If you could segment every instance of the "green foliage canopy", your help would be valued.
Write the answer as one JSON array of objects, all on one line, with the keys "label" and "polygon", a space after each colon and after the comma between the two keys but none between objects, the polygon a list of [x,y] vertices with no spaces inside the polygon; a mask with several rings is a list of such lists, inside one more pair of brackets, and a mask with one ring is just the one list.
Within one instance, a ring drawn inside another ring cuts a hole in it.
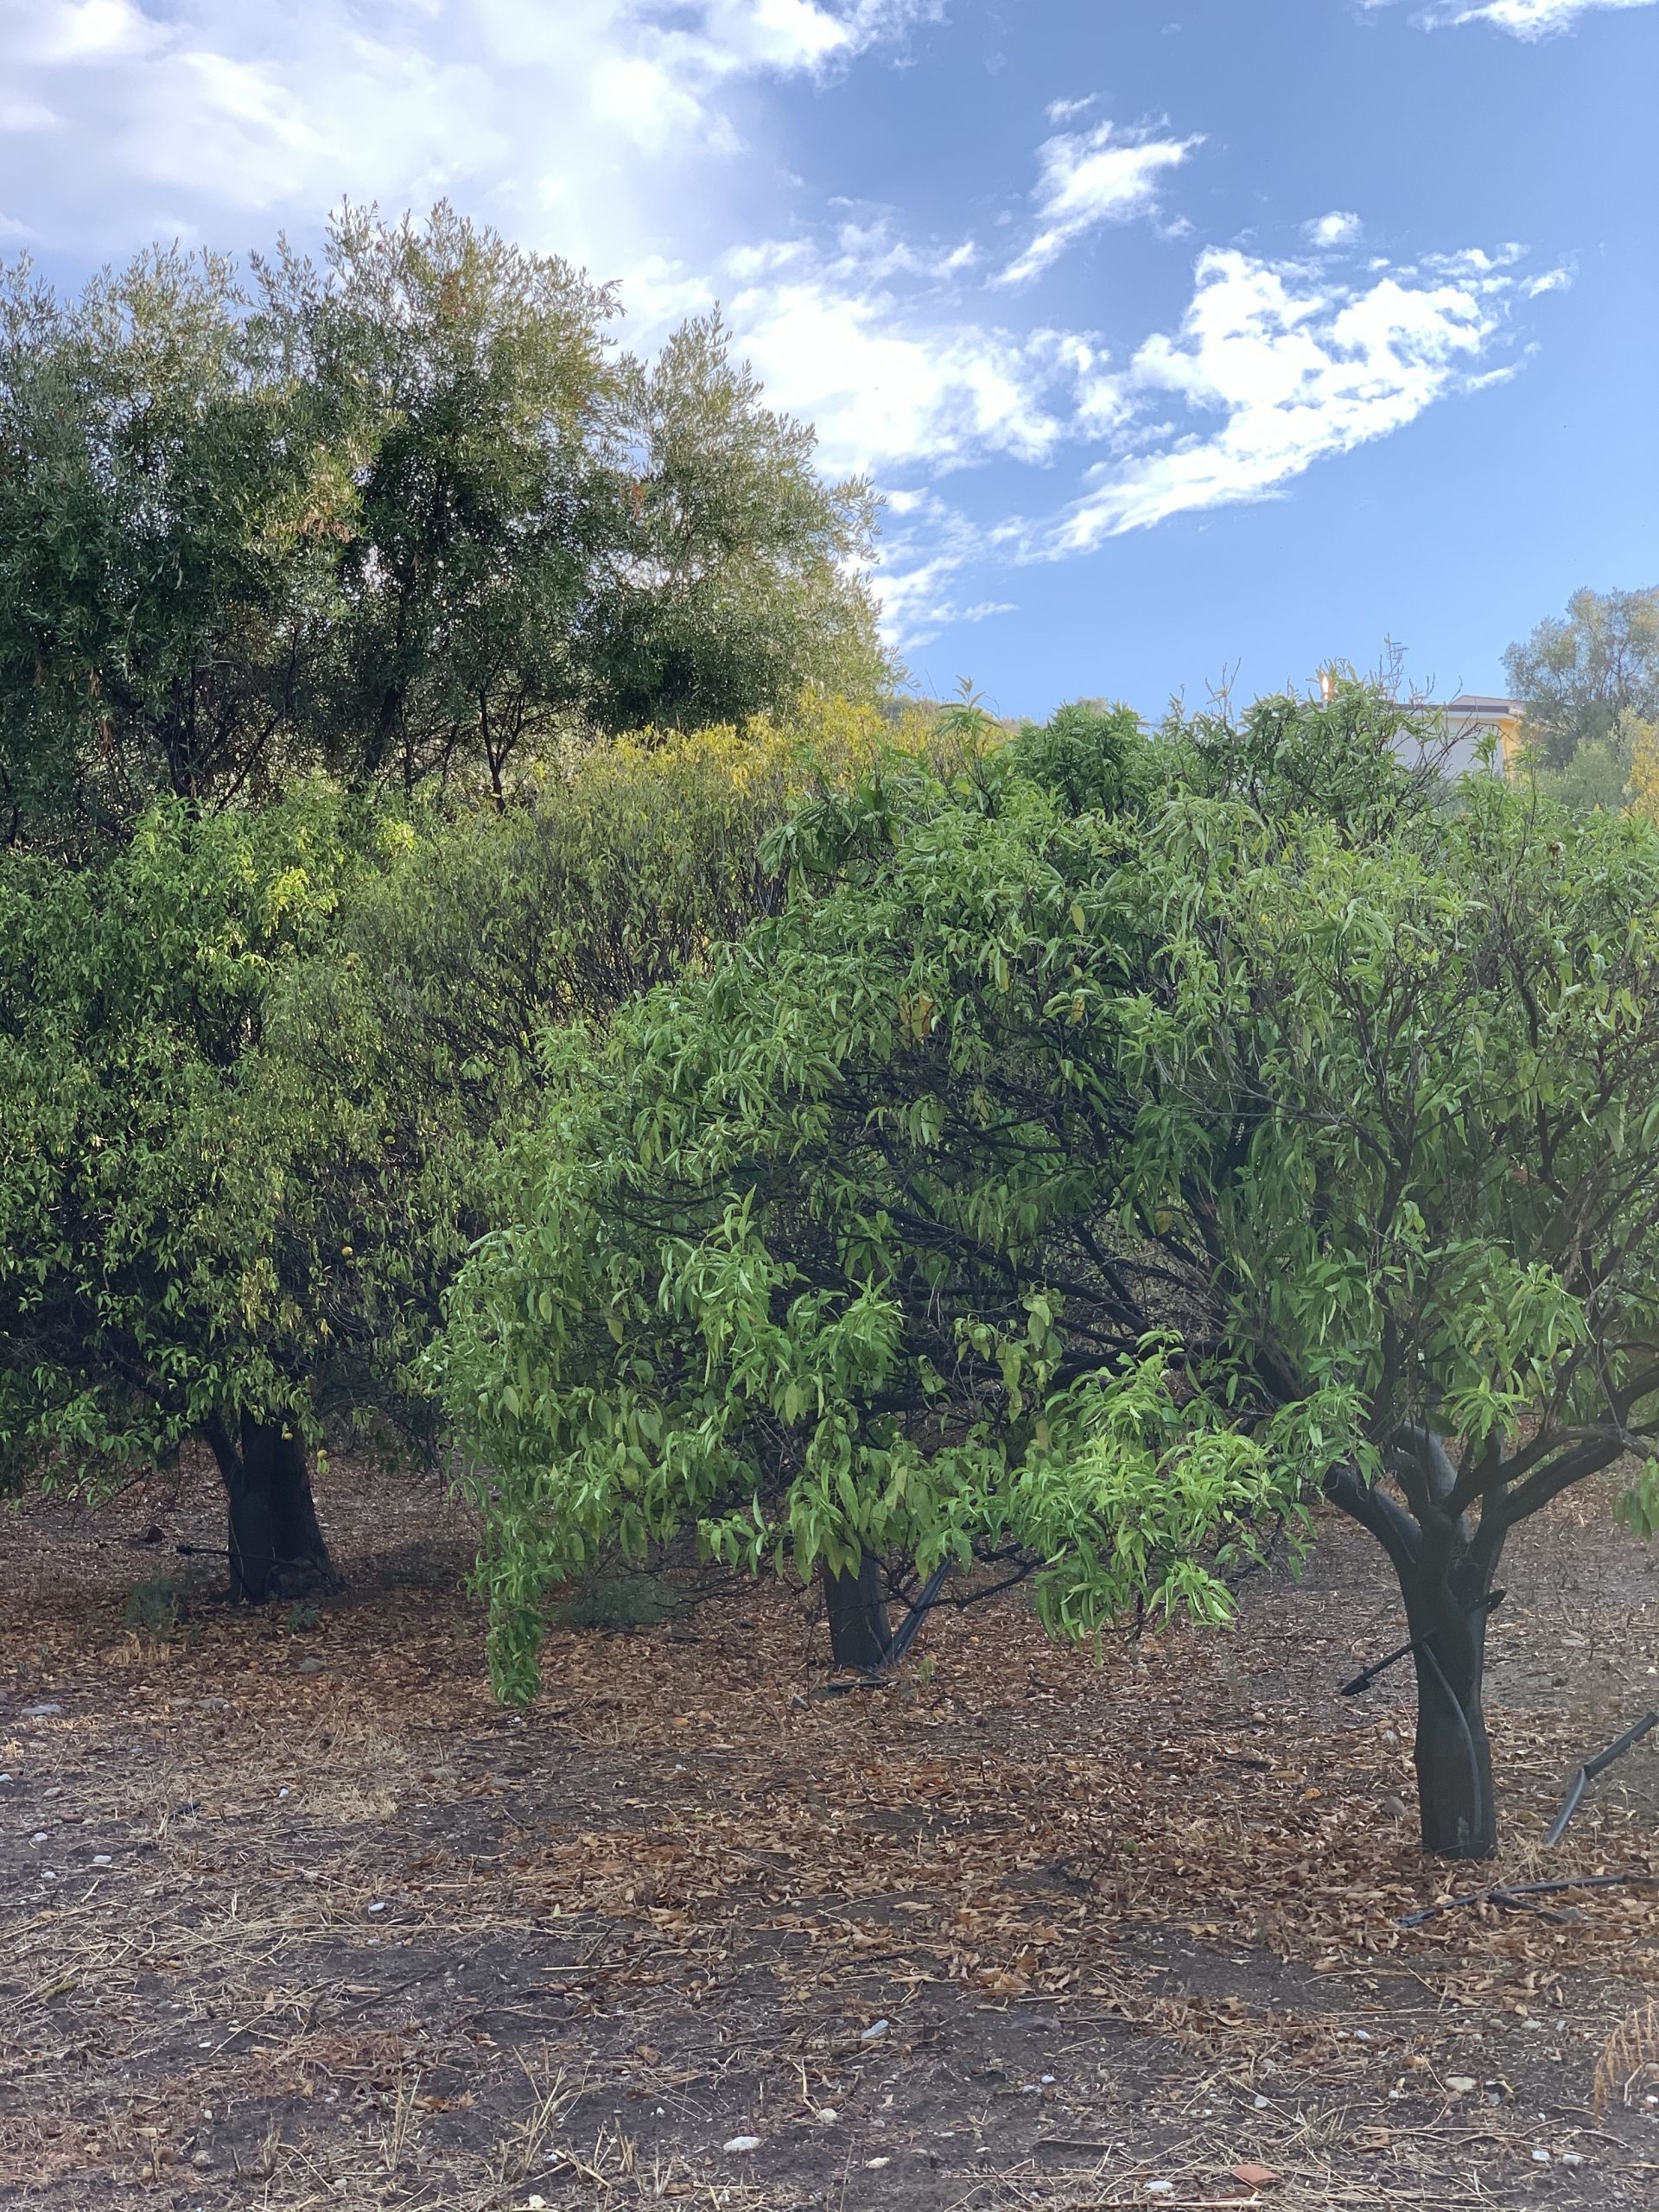
[{"label": "green foliage canopy", "polygon": [[216,807],[263,798],[321,766],[349,786],[494,792],[573,731],[747,721],[815,688],[870,697],[886,679],[870,601],[858,575],[874,521],[868,486],[820,480],[810,430],[770,411],[716,321],[689,323],[649,365],[618,351],[609,335],[614,298],[556,257],[524,253],[440,205],[423,224],[342,209],[318,265],[283,250],[240,278],[225,259],[155,251],[63,301],[20,264],[0,285],[0,829],[10,840],[75,855],[123,836],[152,796],[169,794]]},{"label": "green foliage canopy", "polygon": [[1626,1448],[1655,1385],[1659,842],[1639,823],[1568,822],[1484,781],[1446,811],[1393,759],[1398,709],[1347,686],[1327,705],[1267,701],[1236,727],[1210,717],[1143,747],[1122,722],[1096,728],[1097,776],[1116,810],[1083,804],[1063,730],[1033,734],[950,784],[904,770],[798,816],[779,841],[794,874],[791,904],[696,978],[630,1007],[602,1052],[569,1035],[548,1044],[548,1114],[499,1186],[505,1220],[463,1274],[442,1357],[449,1408],[496,1485],[488,1551],[498,1677],[516,1695],[531,1685],[541,1593],[612,1538],[632,1548],[688,1525],[724,1557],[848,1562],[861,1547],[932,1560],[1015,1551],[1042,1563],[1041,1604],[1054,1624],[1081,1633],[1138,1603],[1225,1615],[1224,1570],[1322,1484],[1388,1544],[1414,1613],[1478,1595],[1513,1522]]},{"label": "green foliage canopy", "polygon": [[1628,724],[1659,720],[1659,588],[1599,594],[1586,588],[1572,594],[1565,618],[1547,618],[1529,638],[1508,648],[1503,659],[1512,690],[1522,702],[1526,728],[1548,770],[1565,770],[1582,746],[1623,751],[1625,772],[1629,766]]},{"label": "green foliage canopy", "polygon": [[690,978],[628,1008],[604,1051],[571,1035],[548,1039],[549,1114],[500,1187],[512,1226],[487,1240],[454,1301],[443,1367],[450,1412],[491,1471],[493,1655],[503,1685],[523,1695],[532,1679],[540,1595],[613,1538],[632,1550],[693,1524],[713,1552],[754,1566],[769,1553],[843,1570],[863,1550],[912,1553],[920,1565],[1015,1550],[1052,1563],[1040,1594],[1052,1616],[1082,1631],[1141,1599],[1217,1615],[1227,1600],[1200,1548],[1236,1556],[1276,1497],[1272,1445],[1221,1420],[1180,1433],[1143,1341],[1157,1326],[1202,1323],[1202,1274],[1173,1263],[1123,1185],[1135,1110],[1119,1078],[1117,1001],[1145,953],[1147,922],[1122,877],[1142,830],[1130,817],[1071,808],[1079,790],[1122,801],[1155,779],[1131,715],[1065,716],[942,781],[915,762],[892,765],[852,797],[810,807],[778,839],[796,886],[790,907]]},{"label": "green foliage canopy", "polygon": [[252,1085],[274,976],[330,942],[353,880],[372,864],[373,833],[333,790],[311,785],[276,808],[205,817],[180,800],[156,801],[105,868],[73,868],[35,854],[0,855],[0,1123],[7,1132],[0,1194],[0,1446],[14,1470],[27,1460],[74,1472],[92,1463],[164,1462],[186,1436],[232,1427],[243,1414],[313,1426],[310,1379],[329,1339],[340,1255],[284,1236],[286,1184],[308,1135]]},{"label": "green foliage canopy", "polygon": [[431,1440],[430,1404],[414,1368],[436,1323],[439,1298],[469,1242],[481,1232],[487,1163],[537,1109],[543,1084],[536,1039],[549,1025],[602,1025],[629,995],[673,976],[781,900],[782,878],[758,851],[795,796],[869,758],[878,718],[826,704],[804,728],[715,731],[577,753],[558,760],[506,811],[372,803],[317,778],[268,807],[209,815],[177,798],[153,801],[124,842],[97,865],[15,850],[0,860],[0,1446],[57,1473],[165,1459],[187,1436],[232,1437],[243,1417],[289,1422],[312,1440],[339,1420]]}]

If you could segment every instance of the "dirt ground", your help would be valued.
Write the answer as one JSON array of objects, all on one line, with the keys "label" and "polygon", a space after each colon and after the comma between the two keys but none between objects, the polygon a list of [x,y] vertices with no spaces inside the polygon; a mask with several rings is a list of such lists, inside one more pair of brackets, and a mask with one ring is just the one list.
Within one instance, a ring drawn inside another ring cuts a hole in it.
[{"label": "dirt ground", "polygon": [[[1643,2206],[1659,2204],[1659,1886],[1599,1887],[1544,1898],[1544,1912],[1477,1905],[1402,1930],[1402,1914],[1493,1881],[1658,1871],[1659,1732],[1607,1773],[1553,1853],[1541,1839],[1572,1769],[1659,1700],[1659,1560],[1609,1525],[1605,1497],[1568,1499],[1514,1548],[1492,1635],[1491,1705],[1507,1841],[1496,1870],[1433,1867],[1414,1849],[1404,1670],[1349,1700],[1334,1686],[1399,1639],[1398,1610],[1367,1539],[1333,1522],[1303,1577],[1250,1582],[1237,1632],[1076,1654],[1050,1647],[1017,1593],[931,1620],[904,1679],[887,1693],[824,1697],[823,1634],[787,1592],[724,1586],[659,1628],[555,1633],[538,1706],[514,1717],[488,1696],[477,1608],[458,1588],[470,1532],[435,1487],[336,1470],[320,1497],[347,1585],[322,1607],[236,1612],[218,1599],[214,1561],[176,1558],[176,1541],[223,1542],[205,1481],[77,1519],[39,1508],[5,1522],[0,1668],[0,2203],[40,2208],[623,2207],[662,2202],[760,2212],[1194,2207]],[[160,1575],[185,1584],[176,1623],[164,1592],[131,1592]]]}]

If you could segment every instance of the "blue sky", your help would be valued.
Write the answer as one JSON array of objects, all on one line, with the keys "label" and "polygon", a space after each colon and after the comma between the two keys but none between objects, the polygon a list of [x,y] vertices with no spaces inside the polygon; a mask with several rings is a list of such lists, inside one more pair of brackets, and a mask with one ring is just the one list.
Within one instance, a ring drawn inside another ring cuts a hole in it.
[{"label": "blue sky", "polygon": [[621,280],[626,342],[648,350],[680,315],[721,302],[774,399],[817,423],[826,467],[868,471],[890,499],[878,581],[892,633],[916,678],[936,692],[969,675],[1005,712],[1045,712],[1063,696],[1106,692],[1149,710],[1229,677],[1246,693],[1304,678],[1329,657],[1374,665],[1388,637],[1406,649],[1408,674],[1440,694],[1501,686],[1501,650],[1576,588],[1655,583],[1659,245],[1650,158],[1659,108],[1659,0],[0,0],[0,240],[67,283],[156,235],[243,250],[283,229],[303,243],[343,194],[398,212],[443,194],[515,236]]}]

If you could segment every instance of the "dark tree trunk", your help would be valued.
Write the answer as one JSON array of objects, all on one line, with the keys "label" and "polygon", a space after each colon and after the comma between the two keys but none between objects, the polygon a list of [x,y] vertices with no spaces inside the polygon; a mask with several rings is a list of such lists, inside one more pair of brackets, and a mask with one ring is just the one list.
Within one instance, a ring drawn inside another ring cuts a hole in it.
[{"label": "dark tree trunk", "polygon": [[1497,1820],[1490,1746],[1482,1702],[1488,1601],[1507,1523],[1488,1503],[1477,1527],[1465,1514],[1452,1515],[1457,1475],[1439,1439],[1415,1429],[1402,1432],[1411,1449],[1403,1484],[1415,1511],[1408,1511],[1382,1489],[1364,1483],[1351,1467],[1337,1467],[1326,1478],[1326,1494],[1377,1538],[1394,1566],[1405,1604],[1417,1681],[1418,1709],[1414,1752],[1422,1848],[1432,1855],[1460,1859],[1490,1859],[1497,1850]]},{"label": "dark tree trunk", "polygon": [[[1482,1704],[1485,1611],[1469,1612],[1463,1595],[1444,1586],[1436,1593],[1408,1594],[1408,1611],[1419,1643],[1415,1653],[1418,1708],[1414,1750],[1422,1848],[1431,1855],[1459,1859],[1489,1859],[1497,1850],[1497,1821],[1490,1746]],[[1482,1587],[1470,1601],[1478,1605],[1487,1593]]]},{"label": "dark tree trunk", "polygon": [[881,1593],[880,1561],[867,1552],[855,1573],[832,1573],[826,1562],[821,1568],[833,1661],[837,1669],[868,1672],[880,1668],[887,1658],[892,1635]]},{"label": "dark tree trunk", "polygon": [[263,1421],[244,1415],[237,1449],[221,1426],[211,1437],[226,1484],[228,1511],[228,1545],[232,1595],[259,1605],[300,1583],[332,1577],[331,1562],[315,1512],[305,1443],[297,1430],[279,1421]]}]

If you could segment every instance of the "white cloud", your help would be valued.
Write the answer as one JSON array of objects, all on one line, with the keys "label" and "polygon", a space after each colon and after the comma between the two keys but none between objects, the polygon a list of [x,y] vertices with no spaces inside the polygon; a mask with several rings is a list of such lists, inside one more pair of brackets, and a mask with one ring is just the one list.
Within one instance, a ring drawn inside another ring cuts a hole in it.
[{"label": "white cloud", "polygon": [[[1080,120],[1092,100],[1054,104],[1027,241],[1009,264],[969,237],[916,243],[880,211],[849,208],[836,228],[776,235],[815,211],[775,208],[784,181],[772,151],[744,143],[765,119],[752,88],[764,79],[821,81],[943,10],[942,0],[0,0],[0,235],[82,256],[175,232],[230,245],[287,221],[305,231],[341,193],[396,210],[448,193],[525,244],[555,248],[623,280],[630,342],[646,347],[683,316],[721,302],[772,402],[816,423],[827,469],[863,468],[897,490],[876,583],[900,645],[1003,608],[996,571],[1020,561],[1066,557],[1178,513],[1273,495],[1316,461],[1403,427],[1431,404],[1487,379],[1509,304],[1567,281],[1560,270],[1525,277],[1514,246],[1371,267],[1348,287],[1312,268],[1214,251],[1199,256],[1192,302],[1178,327],[1112,359],[1094,331],[1022,319],[1010,294],[1096,226],[1160,214],[1159,192],[1200,140]],[[1046,516],[985,524],[940,499],[940,477],[995,461],[1051,472]],[[1359,238],[1358,218],[1338,209],[1307,226],[1310,245],[1332,251]],[[1546,0],[1497,0],[1480,11],[1462,12],[1539,17]]]},{"label": "white cloud", "polygon": [[1104,357],[1087,334],[1047,327],[1020,333],[967,311],[960,285],[978,257],[970,243],[925,251],[902,242],[880,221],[844,226],[827,245],[804,240],[768,242],[728,253],[706,283],[660,286],[670,318],[720,303],[771,399],[816,425],[822,463],[829,471],[942,472],[1000,455],[1040,464],[1076,429],[1079,391],[1104,379]]},{"label": "white cloud", "polygon": [[1582,15],[1602,9],[1626,9],[1653,4],[1653,0],[1485,0],[1485,4],[1452,7],[1440,12],[1456,23],[1483,20],[1526,40],[1535,40],[1570,28]]},{"label": "white cloud", "polygon": [[[974,315],[975,257],[965,247],[918,251],[878,221],[845,227],[832,244],[775,243],[730,255],[721,272],[725,306],[771,397],[817,423],[827,466],[867,467],[891,494],[876,586],[889,639],[903,652],[917,652],[942,629],[1005,610],[998,575],[1014,565],[1084,556],[1109,538],[1188,514],[1275,496],[1316,462],[1403,429],[1432,405],[1513,373],[1500,350],[1513,306],[1567,281],[1562,271],[1525,276],[1515,245],[1438,254],[1403,266],[1379,259],[1351,284],[1303,262],[1274,263],[1235,249],[1200,254],[1189,305],[1176,328],[1147,335],[1125,360],[1113,361],[1093,333],[1050,327],[1023,334]],[[1048,513],[976,524],[938,495],[944,473],[995,460],[1080,474]]]},{"label": "white cloud", "polygon": [[1323,250],[1336,250],[1356,244],[1363,232],[1359,216],[1349,211],[1332,211],[1304,225],[1303,231],[1311,244]]},{"label": "white cloud", "polygon": [[979,621],[1014,609],[1014,602],[995,597],[964,600],[957,595],[957,582],[963,569],[984,556],[985,535],[960,512],[931,493],[895,495],[890,499],[883,529],[883,560],[871,578],[881,612],[882,629],[891,643],[906,652],[918,652],[932,642],[943,628]]},{"label": "white cloud", "polygon": [[1106,119],[1085,132],[1057,134],[1039,148],[1040,180],[1033,194],[1039,226],[1028,244],[1003,272],[1001,282],[1014,286],[1030,280],[1054,262],[1071,243],[1101,224],[1128,221],[1156,213],[1160,184],[1165,173],[1180,165],[1202,137],[1160,138],[1142,131],[1127,131]]},{"label": "white cloud", "polygon": [[1487,273],[1425,283],[1386,273],[1363,290],[1322,283],[1306,271],[1232,251],[1206,251],[1197,262],[1194,294],[1177,335],[1153,335],[1135,355],[1126,381],[1142,404],[1174,397],[1197,418],[1220,417],[1218,428],[1160,433],[1147,446],[1099,465],[1086,492],[1059,516],[1022,533],[1025,558],[1059,558],[1087,552],[1108,538],[1187,512],[1271,496],[1318,461],[1402,429],[1434,402],[1492,379],[1484,360],[1500,333],[1515,283],[1484,255]]},{"label": "white cloud", "polygon": [[770,74],[819,77],[938,11],[943,0],[202,0],[149,13],[130,0],[0,0],[7,115],[0,118],[0,198],[47,244],[75,250],[118,250],[168,231],[226,242],[226,216],[258,214],[309,224],[343,194],[400,209],[449,191],[530,243],[553,245],[608,274],[649,252],[692,192],[698,207],[717,207],[721,174],[742,143],[731,95],[744,80]]},{"label": "white cloud", "polygon": [[[1656,0],[1429,0],[1416,19],[1427,29],[1484,22],[1529,42],[1572,29],[1585,15],[1607,10],[1625,10],[1654,5]],[[1362,4],[1373,9],[1394,4],[1395,0],[1362,0]]]}]

